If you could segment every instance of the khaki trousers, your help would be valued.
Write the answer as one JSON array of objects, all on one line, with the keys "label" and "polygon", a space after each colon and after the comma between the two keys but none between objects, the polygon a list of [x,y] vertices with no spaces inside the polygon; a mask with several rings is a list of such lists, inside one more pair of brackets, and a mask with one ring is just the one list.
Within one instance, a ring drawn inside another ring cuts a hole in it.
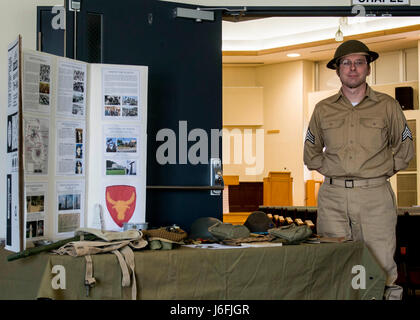
[{"label": "khaki trousers", "polygon": [[387,273],[386,286],[393,285],[397,278],[397,267],[394,259],[394,255],[396,247],[396,231],[397,213],[395,195],[388,180],[378,185],[363,187],[347,188],[329,184],[327,179],[321,186],[318,195],[317,231],[319,235],[329,237],[344,237],[357,241],[364,241],[381,266]]}]

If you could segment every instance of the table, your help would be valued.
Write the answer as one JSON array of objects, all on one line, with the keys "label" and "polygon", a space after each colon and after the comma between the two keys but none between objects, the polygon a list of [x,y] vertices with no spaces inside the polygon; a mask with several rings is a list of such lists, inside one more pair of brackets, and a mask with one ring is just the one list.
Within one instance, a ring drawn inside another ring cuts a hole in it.
[{"label": "table", "polygon": [[[382,299],[386,276],[364,243],[357,242],[287,245],[280,247],[265,247],[218,250],[181,247],[171,250],[155,250],[143,249],[135,252],[135,266],[137,282],[138,299],[217,300],[244,300],[311,299]],[[92,255],[94,272],[97,283],[90,291],[88,298],[84,287],[85,267],[85,257],[61,256],[49,253],[45,253],[9,262],[5,259],[11,252],[0,249],[0,299],[32,299],[41,298],[60,299],[130,299],[131,288],[121,288],[121,271],[115,254]],[[66,275],[66,289],[53,289],[51,283],[55,275],[51,272],[54,265],[63,265]],[[353,266],[363,266],[366,272],[365,277],[366,284],[365,289],[353,289],[354,277],[364,275],[353,270]]]}]

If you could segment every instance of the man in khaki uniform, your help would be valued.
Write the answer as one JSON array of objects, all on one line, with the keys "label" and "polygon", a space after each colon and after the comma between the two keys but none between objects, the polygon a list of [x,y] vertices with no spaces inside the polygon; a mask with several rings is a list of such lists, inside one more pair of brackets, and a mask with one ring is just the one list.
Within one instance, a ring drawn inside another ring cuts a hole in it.
[{"label": "man in khaki uniform", "polygon": [[394,284],[397,277],[397,267],[393,258],[396,246],[396,228],[397,214],[395,196],[388,179],[398,171],[406,168],[414,154],[412,136],[399,103],[388,95],[372,90],[366,82],[366,78],[370,73],[370,63],[378,58],[378,53],[369,50],[365,44],[356,40],[350,40],[343,43],[338,47],[332,60],[327,64],[328,68],[335,70],[343,85],[338,93],[321,101],[316,105],[306,134],[304,150],[304,162],[310,170],[316,170],[326,177],[319,191],[318,202],[317,230],[320,235],[331,237],[344,237],[357,241],[364,241],[387,274],[387,278],[385,299],[401,299],[402,289]]}]

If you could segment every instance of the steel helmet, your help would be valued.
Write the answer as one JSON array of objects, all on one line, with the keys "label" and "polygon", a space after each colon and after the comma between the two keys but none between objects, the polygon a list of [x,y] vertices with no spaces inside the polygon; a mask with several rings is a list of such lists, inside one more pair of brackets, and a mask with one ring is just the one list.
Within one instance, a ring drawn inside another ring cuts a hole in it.
[{"label": "steel helmet", "polygon": [[266,213],[261,211],[253,211],[247,218],[244,224],[251,232],[267,232],[269,228],[270,229],[275,227],[275,226],[271,219],[267,217]]},{"label": "steel helmet", "polygon": [[349,40],[342,43],[335,51],[334,58],[329,61],[326,67],[334,70],[337,69],[338,65],[337,63],[339,59],[347,55],[351,54],[360,53],[365,54],[371,58],[367,62],[372,62],[376,60],[379,56],[379,54],[375,52],[369,50],[369,49],[365,44],[360,41],[356,40]]},{"label": "steel helmet", "polygon": [[220,224],[223,222],[218,219],[213,217],[201,217],[203,218],[199,218],[193,222],[190,229],[189,238],[191,239],[195,239],[212,240],[217,241],[217,240],[208,230],[208,228],[216,224]]}]

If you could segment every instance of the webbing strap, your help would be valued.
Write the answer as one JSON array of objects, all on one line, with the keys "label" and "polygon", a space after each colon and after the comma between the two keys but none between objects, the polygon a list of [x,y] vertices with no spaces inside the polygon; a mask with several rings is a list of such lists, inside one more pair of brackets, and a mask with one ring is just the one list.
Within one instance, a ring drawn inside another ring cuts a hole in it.
[{"label": "webbing strap", "polygon": [[121,269],[122,273],[122,287],[126,287],[130,286],[130,276],[129,271],[127,267],[127,265],[122,255],[118,250],[111,251],[117,256]]},{"label": "webbing strap", "polygon": [[132,250],[129,246],[125,246],[125,247],[121,249],[121,252],[124,256],[124,258],[126,262],[130,268],[133,276],[132,285],[132,300],[136,300],[137,298],[137,289],[135,273],[135,269],[134,254]]},{"label": "webbing strap", "polygon": [[93,276],[93,266],[92,259],[90,255],[85,255],[86,264],[85,281],[85,285],[87,285],[90,287],[91,287],[96,283],[96,279]]}]

